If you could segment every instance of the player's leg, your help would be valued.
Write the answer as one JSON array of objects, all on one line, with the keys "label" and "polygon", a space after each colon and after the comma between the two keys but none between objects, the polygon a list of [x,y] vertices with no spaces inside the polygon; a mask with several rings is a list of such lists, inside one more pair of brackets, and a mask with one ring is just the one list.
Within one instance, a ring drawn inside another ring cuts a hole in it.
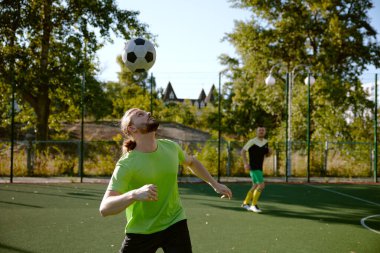
[{"label": "player's leg", "polygon": [[243,205],[249,205],[249,203],[251,203],[253,196],[253,194],[257,186],[256,184],[252,184],[252,186],[247,193],[245,198],[243,202]]},{"label": "player's leg", "polygon": [[126,235],[119,253],[155,253],[158,249],[160,246],[160,239],[156,233],[152,234],[128,234]]},{"label": "player's leg", "polygon": [[263,178],[263,174],[261,170],[255,170],[253,174],[254,176],[254,180],[257,185],[257,186],[254,191],[253,194],[251,209],[252,211],[257,212],[261,212],[260,208],[257,205],[259,199],[265,187],[264,179]]},{"label": "player's leg", "polygon": [[252,206],[253,205],[257,205],[257,203],[265,187],[265,183],[260,183],[259,185],[258,183],[258,187],[255,190],[253,194]]},{"label": "player's leg", "polygon": [[249,208],[249,202],[250,204],[253,198],[253,194],[257,186],[254,182],[254,178],[253,175],[252,170],[250,171],[250,175],[252,182],[252,186],[248,192],[247,193],[242,205],[240,205],[244,208],[248,210]]},{"label": "player's leg", "polygon": [[166,253],[179,253],[177,252],[186,253],[190,253],[192,252],[192,248],[191,243],[189,232],[186,220],[182,220],[174,224],[167,229],[165,230],[161,233],[161,237],[163,241],[162,246],[163,251]]}]

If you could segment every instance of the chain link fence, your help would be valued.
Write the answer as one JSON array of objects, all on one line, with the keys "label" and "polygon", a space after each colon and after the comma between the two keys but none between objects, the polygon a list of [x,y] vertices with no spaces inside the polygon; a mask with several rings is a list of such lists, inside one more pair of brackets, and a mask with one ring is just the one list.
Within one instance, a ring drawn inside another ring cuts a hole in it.
[{"label": "chain link fence", "polygon": [[[113,172],[115,164],[121,155],[121,143],[114,141],[84,141],[83,164],[83,175],[81,175],[81,148],[80,141],[16,141],[14,148],[13,176],[18,177],[32,176],[53,177],[61,176],[70,177],[109,177]],[[374,170],[373,143],[369,142],[310,142],[310,166],[309,177],[371,178],[376,175]],[[220,141],[220,157],[218,153],[219,141],[178,141],[184,151],[200,160],[213,176],[234,177],[247,177],[239,151],[245,143]],[[264,162],[264,175],[271,177],[285,177],[286,160],[285,143],[270,143],[270,147],[273,151],[271,156],[266,158]],[[307,177],[307,151],[306,142],[296,141],[291,143],[291,153],[288,177]],[[11,164],[10,153],[10,142],[0,142],[0,177],[9,177]],[[180,167],[179,176],[191,176],[191,171],[187,168]]]}]

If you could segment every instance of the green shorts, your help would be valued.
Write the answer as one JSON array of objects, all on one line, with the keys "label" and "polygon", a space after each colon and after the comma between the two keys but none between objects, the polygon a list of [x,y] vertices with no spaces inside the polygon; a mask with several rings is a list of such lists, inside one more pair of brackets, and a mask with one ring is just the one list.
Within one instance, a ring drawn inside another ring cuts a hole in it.
[{"label": "green shorts", "polygon": [[252,180],[253,183],[255,184],[259,184],[264,182],[263,173],[261,170],[250,170],[250,176]]}]

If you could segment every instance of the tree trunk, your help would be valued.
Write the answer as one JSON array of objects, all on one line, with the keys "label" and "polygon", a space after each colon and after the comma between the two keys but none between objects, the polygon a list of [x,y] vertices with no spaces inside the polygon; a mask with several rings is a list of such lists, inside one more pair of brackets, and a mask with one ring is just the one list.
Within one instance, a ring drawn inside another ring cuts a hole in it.
[{"label": "tree trunk", "polygon": [[51,102],[48,96],[48,89],[45,89],[38,97],[38,99],[35,110],[37,117],[37,126],[36,124],[37,132],[36,134],[37,140],[48,140],[49,134],[49,126],[48,122],[50,114],[50,102]]},{"label": "tree trunk", "polygon": [[52,0],[45,0],[43,6],[43,33],[41,39],[41,53],[39,58],[40,64],[37,81],[38,83],[34,86],[38,88],[36,93],[26,90],[22,90],[20,91],[24,100],[26,100],[31,106],[33,108],[37,118],[36,127],[37,132],[36,135],[37,140],[48,140],[49,136],[49,121],[51,101],[49,97],[49,85],[50,79],[48,66],[49,62],[50,40],[52,28],[51,19],[51,12]]},{"label": "tree trunk", "polygon": [[52,0],[45,0],[43,6],[43,31],[41,44],[40,67],[40,82],[39,84],[35,110],[37,117],[37,140],[47,140],[49,135],[49,126],[48,122],[50,114],[50,109],[49,88],[49,72],[48,68],[49,60],[48,60],[50,48],[50,40],[52,28],[51,14],[52,8]]}]

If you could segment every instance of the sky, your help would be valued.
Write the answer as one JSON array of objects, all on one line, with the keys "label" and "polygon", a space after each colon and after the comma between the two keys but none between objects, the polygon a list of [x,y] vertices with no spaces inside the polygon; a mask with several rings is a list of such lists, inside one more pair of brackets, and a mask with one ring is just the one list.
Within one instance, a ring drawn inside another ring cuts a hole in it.
[{"label": "sky", "polygon": [[[119,8],[129,10],[140,11],[139,21],[149,25],[149,31],[157,36],[156,61],[150,71],[156,79],[157,86],[165,89],[170,81],[178,98],[197,99],[203,88],[207,95],[213,85],[218,86],[219,78],[219,73],[224,67],[219,62],[218,57],[222,54],[227,54],[231,56],[236,56],[234,47],[226,41],[221,42],[225,34],[233,32],[235,20],[244,21],[250,19],[250,14],[247,10],[232,8],[231,3],[225,0],[117,0]],[[100,70],[99,78],[103,81],[117,81],[117,72],[121,71],[116,61],[116,57],[121,54],[125,41],[116,37],[113,44],[108,44],[98,52],[100,64]],[[373,0],[375,7],[369,13],[372,26],[380,33],[380,0]],[[380,73],[379,69],[370,66],[362,77],[363,82],[372,82],[375,73]]]}]

